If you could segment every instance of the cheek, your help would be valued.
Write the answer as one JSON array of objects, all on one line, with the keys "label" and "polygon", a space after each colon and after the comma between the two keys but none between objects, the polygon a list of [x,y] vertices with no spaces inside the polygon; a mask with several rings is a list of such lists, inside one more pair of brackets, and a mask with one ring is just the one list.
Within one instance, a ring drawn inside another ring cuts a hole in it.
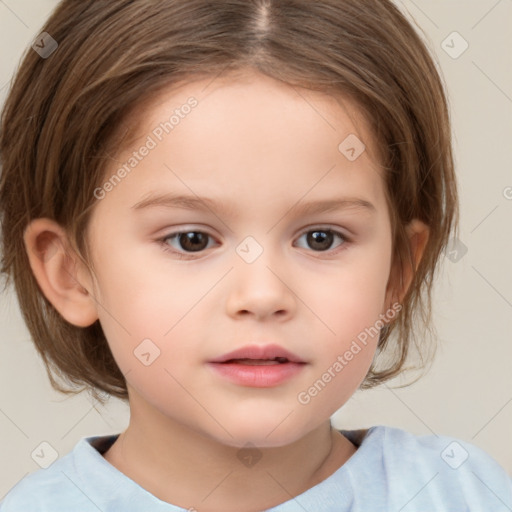
[{"label": "cheek", "polygon": [[136,257],[122,259],[111,253],[98,278],[98,301],[101,305],[98,309],[99,318],[114,357],[122,372],[126,375],[130,374],[128,380],[138,380],[140,375],[145,375],[151,372],[151,379],[168,380],[169,376],[165,371],[178,372],[198,356],[198,347],[194,345],[195,341],[203,339],[204,329],[204,309],[202,301],[208,294],[212,286],[211,279],[201,278],[185,273],[179,269],[159,268],[142,264]]},{"label": "cheek", "polygon": [[348,340],[355,336],[362,330],[373,325],[383,312],[390,269],[390,250],[383,250],[382,245],[373,251],[355,252],[340,265],[339,270],[328,275],[323,276],[321,281],[316,281],[315,286],[310,287],[310,297],[312,292],[319,315],[335,333],[337,338]]},{"label": "cheek", "polygon": [[387,280],[387,265],[381,262],[366,266],[362,264],[366,271],[361,273],[357,272],[351,267],[352,272],[340,272],[335,279],[331,279],[319,288],[330,292],[325,295],[318,294],[315,302],[320,317],[326,325],[318,327],[317,366],[314,377],[302,390],[302,394],[297,397],[300,404],[305,406],[304,413],[313,415],[322,414],[327,417],[335,413],[354,393],[362,383],[372,363],[379,338]]},{"label": "cheek", "polygon": [[362,250],[349,259],[345,259],[346,265],[341,265],[339,271],[329,276],[325,276],[318,285],[315,302],[319,315],[328,327],[322,327],[321,344],[318,345],[319,371],[311,385],[310,392],[306,389],[305,400],[315,400],[316,405],[327,414],[333,414],[359,387],[371,366],[379,338],[385,304],[386,288],[388,280],[391,260],[391,244],[386,245],[386,240],[382,240],[380,244],[375,244],[374,250]]}]

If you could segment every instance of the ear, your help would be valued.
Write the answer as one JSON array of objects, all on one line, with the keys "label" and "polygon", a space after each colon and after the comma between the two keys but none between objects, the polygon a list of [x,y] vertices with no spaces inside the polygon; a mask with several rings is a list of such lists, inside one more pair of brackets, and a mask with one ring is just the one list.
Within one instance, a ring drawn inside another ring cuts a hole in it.
[{"label": "ear", "polygon": [[418,219],[413,219],[405,228],[407,235],[412,259],[413,269],[408,258],[405,262],[395,261],[393,265],[388,283],[386,298],[386,303],[389,308],[395,302],[401,303],[411,284],[416,270],[423,256],[429,237],[429,227]]},{"label": "ear", "polygon": [[90,293],[92,286],[92,279],[89,272],[76,253],[71,247],[67,233],[60,225],[50,219],[40,218],[32,221],[24,231],[24,242],[31,268],[42,292],[67,322],[80,327],[86,327],[94,323],[98,318],[96,306],[96,302]]}]

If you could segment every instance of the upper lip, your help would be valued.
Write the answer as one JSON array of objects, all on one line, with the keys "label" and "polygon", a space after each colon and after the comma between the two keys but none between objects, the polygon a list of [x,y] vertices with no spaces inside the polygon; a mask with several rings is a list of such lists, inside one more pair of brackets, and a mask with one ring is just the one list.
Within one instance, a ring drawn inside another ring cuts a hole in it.
[{"label": "upper lip", "polygon": [[278,358],[286,358],[289,362],[304,363],[298,356],[278,345],[272,344],[267,345],[249,345],[225,354],[217,358],[209,361],[213,363],[222,363],[234,359],[247,359],[270,360]]}]

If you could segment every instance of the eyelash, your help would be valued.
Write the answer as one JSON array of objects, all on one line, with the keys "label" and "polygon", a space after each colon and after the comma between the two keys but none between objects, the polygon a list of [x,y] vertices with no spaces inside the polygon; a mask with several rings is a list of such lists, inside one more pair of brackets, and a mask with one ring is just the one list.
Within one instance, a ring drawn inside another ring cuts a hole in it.
[{"label": "eyelash", "polygon": [[[178,239],[179,235],[190,233],[201,234],[205,235],[211,239],[215,238],[208,233],[197,230],[191,229],[187,230],[174,232],[156,240],[161,246],[164,252],[173,254],[175,256],[179,259],[189,259],[187,260],[196,259],[193,255],[197,254],[199,255],[207,249],[195,252],[180,252],[172,248],[167,242],[171,239],[175,238]],[[343,243],[334,250],[328,249],[324,251],[312,251],[316,253],[335,255],[344,250],[352,243],[352,239],[340,232],[329,228],[316,227],[316,228],[306,230],[300,234],[298,238],[300,238],[305,235],[316,232],[329,233],[342,239]]]}]

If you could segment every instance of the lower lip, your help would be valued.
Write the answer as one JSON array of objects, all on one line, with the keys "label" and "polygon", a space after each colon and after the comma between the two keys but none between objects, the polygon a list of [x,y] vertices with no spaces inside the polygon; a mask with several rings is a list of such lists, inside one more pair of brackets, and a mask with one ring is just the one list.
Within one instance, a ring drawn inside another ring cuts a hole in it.
[{"label": "lower lip", "polygon": [[213,368],[218,374],[236,384],[244,386],[263,388],[276,386],[293,377],[299,373],[305,365],[305,363],[296,363],[288,362],[288,363],[265,365],[248,365],[232,363],[209,363],[209,366]]}]

